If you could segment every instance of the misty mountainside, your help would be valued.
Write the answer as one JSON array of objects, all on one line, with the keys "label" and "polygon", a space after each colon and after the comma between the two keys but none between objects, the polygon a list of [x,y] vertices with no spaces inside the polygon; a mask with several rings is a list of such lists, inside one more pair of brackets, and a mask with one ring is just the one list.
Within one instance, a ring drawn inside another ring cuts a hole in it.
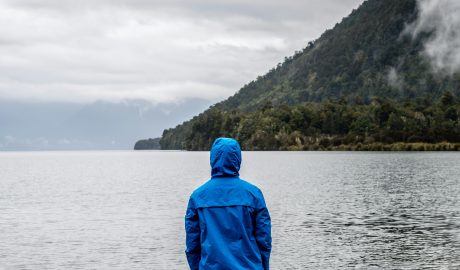
[{"label": "misty mountainside", "polygon": [[179,104],[172,103],[156,104],[140,100],[135,100],[113,103],[100,101],[88,104],[56,102],[36,102],[0,101],[0,150],[60,150],[101,149],[132,149],[132,142],[141,137],[153,135],[159,137],[164,129],[192,116],[209,106],[209,101],[195,99],[191,99]]},{"label": "misty mountainside", "polygon": [[[234,96],[212,106],[204,112],[190,120],[172,129],[165,130],[160,142],[162,149],[207,150],[216,137],[229,136],[237,138],[244,149],[257,150],[290,150],[335,149],[349,145],[372,145],[380,149],[384,144],[404,143],[423,143],[460,142],[458,114],[460,110],[457,97],[460,93],[460,74],[439,64],[433,65],[433,52],[427,54],[427,44],[433,45],[433,40],[439,37],[438,29],[426,22],[420,24],[421,4],[415,0],[368,0],[323,35],[273,68],[269,72],[244,86]],[[450,58],[447,53],[435,59],[441,61]]]}]

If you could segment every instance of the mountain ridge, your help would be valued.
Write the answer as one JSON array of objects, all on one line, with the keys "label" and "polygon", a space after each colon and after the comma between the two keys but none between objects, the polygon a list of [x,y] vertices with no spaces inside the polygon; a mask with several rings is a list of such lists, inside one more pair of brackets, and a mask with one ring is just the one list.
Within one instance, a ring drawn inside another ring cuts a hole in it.
[{"label": "mountain ridge", "polygon": [[[363,143],[369,136],[379,143],[384,136],[388,141],[405,142],[410,138],[414,139],[415,134],[404,136],[394,136],[387,132],[382,136],[376,134],[389,129],[388,122],[390,113],[396,114],[395,118],[409,117],[422,109],[407,108],[403,103],[410,101],[422,104],[422,100],[438,101],[449,92],[455,97],[460,93],[460,74],[450,76],[434,73],[428,59],[423,56],[424,44],[433,33],[424,32],[416,36],[406,33],[407,27],[416,20],[418,15],[417,2],[413,0],[369,0],[362,3],[359,8],[354,10],[332,29],[326,31],[316,40],[309,43],[307,47],[291,56],[264,75],[245,85],[233,96],[212,106],[208,110],[172,129],[165,130],[160,142],[162,149],[176,149],[199,150],[207,149],[216,136],[231,136],[242,140],[243,148],[250,149],[282,150],[294,146],[292,142],[282,143],[279,138],[285,133],[296,138],[294,141],[301,141],[301,149],[309,149],[307,145],[316,144],[323,137],[356,135],[363,137]],[[382,120],[376,116],[368,121],[379,127],[375,134],[352,134],[352,127],[360,117],[343,118],[342,114],[335,115],[336,122],[345,121],[349,125],[343,130],[329,129],[318,124],[301,132],[299,125],[287,125],[288,118],[292,118],[294,107],[302,106],[318,114],[326,114],[331,113],[320,106],[327,107],[331,101],[335,110],[345,102],[347,106],[339,109],[354,111],[355,115],[365,112],[371,115],[375,110],[375,105],[392,108]],[[280,122],[273,131],[260,126],[253,132],[262,131],[266,134],[249,137],[243,135],[245,121],[250,123],[250,119],[269,119]],[[418,140],[424,142],[435,142],[446,139],[440,134],[425,138],[417,135]],[[261,135],[270,147],[254,147],[255,137]],[[436,107],[442,103],[425,104],[425,109],[444,110]],[[341,139],[342,143],[355,144],[361,142]],[[277,111],[285,110],[288,117],[283,118]],[[279,109],[285,105],[291,109]],[[370,106],[360,109],[361,105]]]}]

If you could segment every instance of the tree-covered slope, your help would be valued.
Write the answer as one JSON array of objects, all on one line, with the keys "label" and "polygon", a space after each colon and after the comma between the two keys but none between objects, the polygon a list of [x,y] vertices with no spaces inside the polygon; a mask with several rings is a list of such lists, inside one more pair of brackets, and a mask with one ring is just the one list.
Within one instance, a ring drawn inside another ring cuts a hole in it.
[{"label": "tree-covered slope", "polygon": [[[444,112],[451,108],[458,114],[458,107],[455,102],[444,106],[440,100],[442,95],[448,91],[458,96],[460,89],[460,75],[446,76],[432,71],[429,61],[423,55],[423,45],[432,33],[424,33],[415,37],[405,33],[406,27],[416,19],[418,12],[415,0],[368,0],[331,30],[327,30],[322,36],[272,69],[266,74],[247,84],[233,96],[213,106],[203,113],[173,129],[165,130],[161,142],[162,149],[188,149],[192,150],[207,149],[214,138],[220,136],[230,136],[238,138],[245,149],[287,149],[291,146],[296,145],[303,149],[309,145],[316,144],[323,138],[331,138],[337,135],[362,138],[342,143],[355,144],[365,140],[376,142],[407,142],[410,137],[412,141],[435,142],[454,139],[436,135],[425,138],[408,133],[403,136],[394,136],[384,132],[389,126],[390,115],[397,121],[407,119],[420,112],[425,120],[434,115],[423,111],[428,108]],[[328,104],[346,104],[347,109],[325,122],[326,114],[334,115],[333,109]],[[373,123],[373,128],[367,127],[365,131],[356,127],[359,122]],[[374,112],[383,106],[388,116],[381,119]],[[295,116],[294,109],[309,111],[308,115]],[[282,137],[286,134],[294,138],[295,143],[282,141]],[[294,116],[300,124],[290,125]],[[458,125],[458,120],[451,119],[453,126]],[[361,119],[364,113],[368,115],[368,120]],[[312,119],[317,119],[317,123],[311,124]],[[284,111],[290,111],[284,115],[279,115]],[[252,130],[248,130],[247,126],[253,126]],[[351,114],[345,117],[345,111]],[[266,113],[272,111],[275,115]],[[331,128],[323,127],[328,124]]]},{"label": "tree-covered slope", "polygon": [[331,30],[326,31],[320,38],[309,44],[302,52],[297,52],[265,75],[246,85],[235,95],[216,105],[221,109],[257,110],[268,101],[278,104],[295,104],[306,101],[320,101],[330,98],[345,97],[352,102],[355,98],[367,101],[373,96],[397,98],[413,97],[425,94],[433,94],[438,96],[447,90],[458,89],[458,81],[449,81],[432,73],[430,65],[421,55],[424,40],[427,36],[422,35],[413,40],[410,34],[404,34],[405,27],[417,17],[416,0],[371,0],[365,2],[349,16]]}]

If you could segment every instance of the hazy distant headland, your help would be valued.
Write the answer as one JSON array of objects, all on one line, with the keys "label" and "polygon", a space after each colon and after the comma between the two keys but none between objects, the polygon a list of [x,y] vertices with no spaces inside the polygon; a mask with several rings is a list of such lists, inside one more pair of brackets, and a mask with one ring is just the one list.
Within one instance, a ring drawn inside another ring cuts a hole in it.
[{"label": "hazy distant headland", "polygon": [[161,150],[160,141],[161,138],[148,138],[150,139],[141,140],[137,141],[134,147],[134,150]]},{"label": "hazy distant headland", "polygon": [[[159,142],[161,149],[208,150],[215,137],[226,136],[237,138],[245,150],[443,150],[460,150],[460,63],[449,60],[449,55],[456,55],[458,49],[448,37],[443,36],[440,21],[443,17],[414,0],[368,0],[333,28],[322,35],[263,75],[245,85],[233,96],[212,106],[204,112],[173,128],[165,130]],[[426,23],[426,16],[439,19]]]}]

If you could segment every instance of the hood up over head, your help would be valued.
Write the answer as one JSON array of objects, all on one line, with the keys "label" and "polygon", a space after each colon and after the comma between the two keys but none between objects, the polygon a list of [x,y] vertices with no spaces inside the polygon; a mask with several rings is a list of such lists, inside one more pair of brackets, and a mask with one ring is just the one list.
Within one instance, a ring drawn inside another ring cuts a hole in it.
[{"label": "hood up over head", "polygon": [[242,159],[241,154],[241,149],[239,144],[236,140],[229,138],[219,138],[214,141],[211,151],[210,156],[210,162],[212,170],[211,173],[212,177],[232,177],[239,176],[239,171]]}]

